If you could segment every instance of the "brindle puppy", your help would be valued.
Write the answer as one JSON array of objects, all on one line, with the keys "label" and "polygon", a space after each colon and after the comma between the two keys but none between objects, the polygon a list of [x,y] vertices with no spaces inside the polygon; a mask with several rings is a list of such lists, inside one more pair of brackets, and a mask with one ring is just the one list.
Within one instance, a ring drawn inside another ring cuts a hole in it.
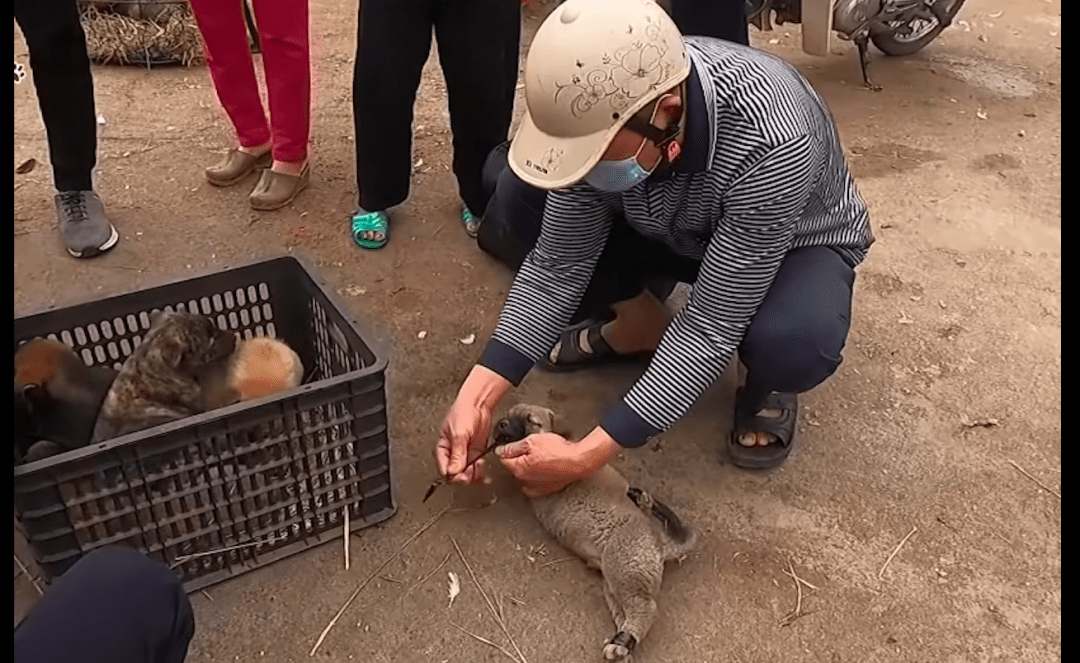
[{"label": "brindle puppy", "polygon": [[[696,543],[696,533],[681,522],[674,512],[641,489],[633,487],[609,464],[599,472],[552,495],[531,500],[534,512],[543,527],[565,547],[583,559],[589,567],[602,572],[604,594],[618,631],[603,648],[605,660],[631,663],[634,647],[645,638],[657,615],[657,603],[666,562],[683,559]],[[496,426],[493,443],[500,446],[516,443],[532,434],[558,431],[555,414],[547,408],[523,404],[514,406]]]},{"label": "brindle puppy", "polygon": [[220,363],[228,361],[236,346],[236,336],[232,333],[218,329],[211,319],[201,315],[185,313],[161,313],[156,316],[141,344],[124,363],[105,399],[94,430],[93,441],[100,442],[203,412],[203,396],[199,378],[210,371],[218,370]]}]

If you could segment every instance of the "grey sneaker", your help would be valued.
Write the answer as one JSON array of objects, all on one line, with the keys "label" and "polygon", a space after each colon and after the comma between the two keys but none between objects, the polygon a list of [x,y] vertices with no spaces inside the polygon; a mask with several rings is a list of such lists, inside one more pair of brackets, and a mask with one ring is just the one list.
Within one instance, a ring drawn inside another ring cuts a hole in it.
[{"label": "grey sneaker", "polygon": [[61,235],[69,253],[76,258],[90,258],[105,252],[114,247],[119,239],[118,232],[106,218],[100,198],[92,191],[67,191],[56,194],[55,199]]}]

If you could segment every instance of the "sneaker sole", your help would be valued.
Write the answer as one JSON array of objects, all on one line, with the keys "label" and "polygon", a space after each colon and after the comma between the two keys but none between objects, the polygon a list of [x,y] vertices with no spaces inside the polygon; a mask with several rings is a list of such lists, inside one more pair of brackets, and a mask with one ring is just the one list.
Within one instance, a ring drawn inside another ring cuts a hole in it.
[{"label": "sneaker sole", "polygon": [[111,236],[106,242],[97,248],[79,252],[68,248],[69,254],[76,258],[90,258],[101,254],[111,249],[118,243],[119,237],[118,232],[115,227],[110,225],[111,231]]}]

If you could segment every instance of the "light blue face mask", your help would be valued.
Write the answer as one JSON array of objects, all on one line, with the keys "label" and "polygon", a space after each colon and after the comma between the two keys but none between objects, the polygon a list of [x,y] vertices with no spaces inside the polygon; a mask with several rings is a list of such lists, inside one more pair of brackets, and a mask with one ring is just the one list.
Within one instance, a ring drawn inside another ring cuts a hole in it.
[{"label": "light blue face mask", "polygon": [[[620,160],[600,160],[584,178],[587,183],[598,190],[606,192],[625,192],[635,187],[647,179],[658,166],[663,157],[658,158],[656,163],[647,171],[637,160],[648,139],[643,138],[641,144],[634,155]],[[659,101],[653,108],[652,116],[649,121],[651,125],[659,108]]]},{"label": "light blue face mask", "polygon": [[636,155],[624,159],[613,161],[600,160],[596,165],[584,178],[587,183],[598,190],[606,192],[626,192],[647,179],[657,167],[647,170],[640,165]]}]

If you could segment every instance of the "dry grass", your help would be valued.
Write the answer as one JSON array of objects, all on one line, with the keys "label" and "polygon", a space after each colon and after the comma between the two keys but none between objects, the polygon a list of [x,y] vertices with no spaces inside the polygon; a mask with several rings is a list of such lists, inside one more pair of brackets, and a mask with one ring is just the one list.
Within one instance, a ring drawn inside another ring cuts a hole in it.
[{"label": "dry grass", "polygon": [[115,13],[100,11],[92,5],[86,7],[82,14],[82,23],[92,59],[103,64],[121,64],[144,63],[148,56],[155,60],[160,56],[173,58],[184,66],[202,65],[205,61],[200,33],[188,5],[184,3],[165,8],[155,20],[138,19]]}]

